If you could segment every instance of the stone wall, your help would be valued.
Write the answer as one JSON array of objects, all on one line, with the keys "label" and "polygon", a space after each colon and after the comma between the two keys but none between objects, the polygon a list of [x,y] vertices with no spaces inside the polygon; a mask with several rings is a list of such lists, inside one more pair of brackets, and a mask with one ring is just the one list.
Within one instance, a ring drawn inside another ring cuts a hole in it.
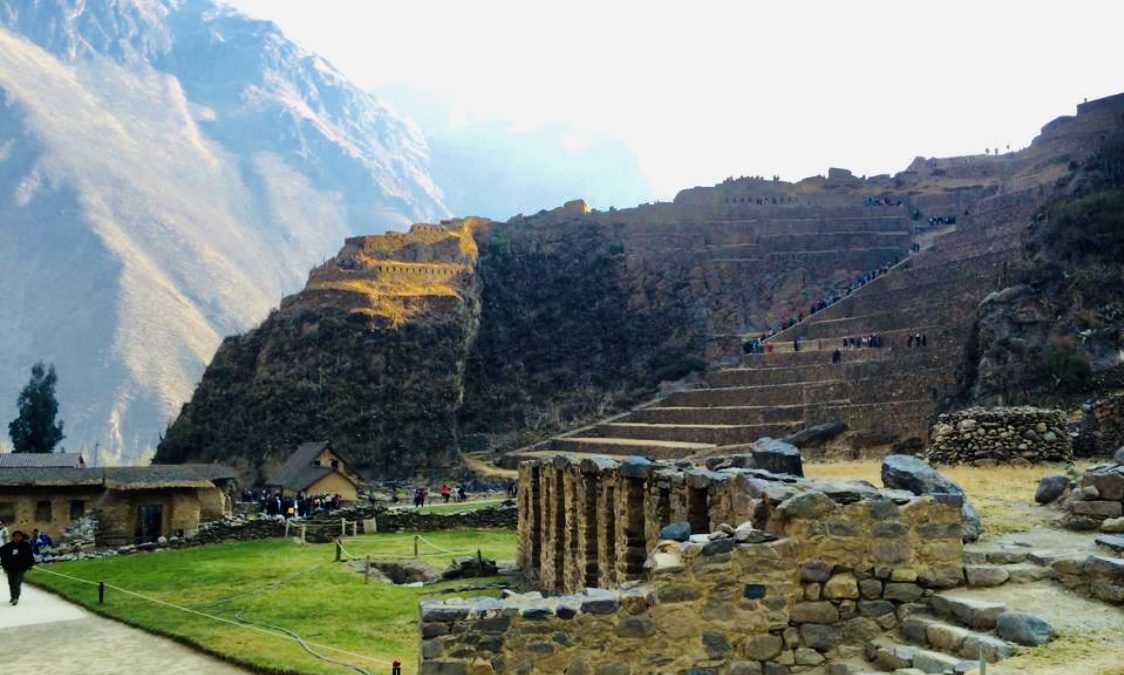
[{"label": "stone wall", "polygon": [[940,415],[930,434],[930,444],[927,451],[928,458],[932,463],[984,465],[1012,463],[1067,462],[1073,459],[1072,443],[1066,429],[1066,419],[1063,411],[1026,407],[976,407]]},{"label": "stone wall", "polygon": [[877,521],[902,511],[895,499],[907,505],[917,498],[897,491],[885,492],[861,483],[829,483],[773,474],[759,469],[731,467],[715,471],[678,464],[653,463],[640,457],[618,458],[591,455],[581,459],[559,456],[546,460],[531,460],[520,465],[519,566],[543,591],[574,592],[587,587],[612,588],[647,578],[644,564],[670,524],[681,528],[683,535],[704,535],[725,524],[744,523],[775,536],[790,536],[806,542],[829,541],[832,548],[865,565],[909,564],[922,570],[928,579],[960,581],[960,496],[941,495],[940,513],[947,511],[948,523],[938,518],[927,522],[882,524]]},{"label": "stone wall", "polygon": [[1091,467],[1084,473],[1064,503],[1066,514],[1061,522],[1069,529],[1082,530],[1098,530],[1107,519],[1119,518],[1124,515],[1124,464],[1106,464]]},{"label": "stone wall", "polygon": [[1111,455],[1117,448],[1124,447],[1124,391],[1113,393],[1085,405],[1078,446],[1075,450],[1081,456]]},{"label": "stone wall", "polygon": [[[637,673],[660,672],[785,673],[813,667],[829,659],[854,655],[862,641],[891,630],[934,589],[958,585],[962,579],[959,507],[948,500],[837,486],[831,497],[802,480],[770,481],[730,468],[726,473],[761,483],[762,493],[749,501],[780,501],[760,514],[768,531],[747,525],[692,537],[690,541],[655,540],[641,567],[641,581],[616,590],[595,589],[544,599],[540,593],[422,604],[420,627],[422,637],[420,673]],[[715,517],[750,507],[734,497],[753,490],[753,483],[740,485],[710,477]],[[604,473],[539,466],[539,479],[560,480]]]}]

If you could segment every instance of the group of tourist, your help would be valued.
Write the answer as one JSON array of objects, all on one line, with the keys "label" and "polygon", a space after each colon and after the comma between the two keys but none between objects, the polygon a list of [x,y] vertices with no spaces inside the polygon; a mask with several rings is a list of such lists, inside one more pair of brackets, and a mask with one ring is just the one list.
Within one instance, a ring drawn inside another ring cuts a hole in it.
[{"label": "group of tourist", "polygon": [[883,336],[879,333],[873,333],[869,334],[856,336],[849,336],[842,338],[842,345],[844,349],[879,348],[884,346]]},{"label": "group of tourist", "polygon": [[244,501],[257,501],[260,511],[272,517],[282,518],[288,520],[295,518],[307,518],[319,511],[331,511],[338,510],[342,505],[342,496],[338,494],[322,494],[313,496],[301,491],[295,497],[271,492],[263,488],[255,500],[252,493],[243,493]]},{"label": "group of tourist", "polygon": [[944,225],[954,225],[957,221],[957,217],[953,215],[951,216],[937,216],[929,218],[929,226]]},{"label": "group of tourist", "polygon": [[[437,491],[443,503],[458,502],[464,502],[468,500],[468,491],[464,484],[457,485],[455,489],[444,481]],[[418,486],[413,489],[412,502],[415,509],[432,503],[433,491],[427,486]],[[391,487],[391,504],[397,504],[401,501],[397,487]]]},{"label": "group of tourist", "polygon": [[915,333],[907,335],[907,348],[922,348],[927,347],[927,335],[923,333]]},{"label": "group of tourist", "polygon": [[904,204],[901,199],[896,200],[886,197],[874,198],[876,197],[868,197],[866,200],[866,206],[896,206],[900,207]]}]

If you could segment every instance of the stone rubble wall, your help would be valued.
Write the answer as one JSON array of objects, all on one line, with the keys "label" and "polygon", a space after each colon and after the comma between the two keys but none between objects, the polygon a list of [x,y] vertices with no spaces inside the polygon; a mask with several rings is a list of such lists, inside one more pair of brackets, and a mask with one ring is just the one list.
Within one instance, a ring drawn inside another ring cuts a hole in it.
[{"label": "stone rubble wall", "polygon": [[[515,528],[517,519],[516,508],[512,506],[490,507],[462,513],[448,514],[419,513],[412,510],[389,510],[381,506],[363,506],[342,509],[330,515],[311,520],[291,522],[288,531],[289,537],[299,537],[304,524],[306,540],[313,543],[330,542],[341,536],[342,526],[341,519],[348,521],[347,537],[352,533],[351,523],[359,522],[358,534],[368,533],[365,526],[373,517],[379,532],[426,532],[466,528]],[[183,538],[173,536],[158,542],[105,548],[95,553],[93,545],[58,547],[54,560],[65,561],[111,555],[121,555],[155,550],[159,548],[187,548],[205,545],[285,537],[286,530],[284,521],[274,518],[236,515],[218,520],[202,523],[197,531]]]},{"label": "stone rubble wall", "polygon": [[1118,448],[1124,447],[1124,391],[1111,393],[1100,399],[1087,403],[1084,407],[1084,413],[1077,451],[1080,456],[1091,456],[1110,455]]},{"label": "stone rubble wall", "polygon": [[756,543],[740,542],[738,536],[722,531],[683,542],[659,540],[644,563],[645,579],[618,590],[591,589],[547,599],[537,592],[499,599],[485,598],[421,603],[420,622],[421,639],[420,674],[562,673],[716,672],[746,674],[799,672],[833,659],[856,655],[862,642],[892,630],[936,589],[960,585],[962,576],[959,506],[933,496],[862,499],[842,505],[819,492],[795,492],[778,506],[774,524],[786,535],[778,540],[757,530]]},{"label": "stone rubble wall", "polygon": [[1071,440],[1066,430],[1066,419],[1063,411],[1026,407],[974,407],[959,411],[940,415],[931,431],[927,457],[932,463],[983,466],[998,464],[1020,464],[1046,462],[1069,462],[1074,458]]},{"label": "stone rubble wall", "polygon": [[1104,464],[1091,467],[1083,474],[1064,502],[1066,513],[1062,520],[1062,524],[1069,529],[1086,531],[1099,529],[1106,519],[1120,518],[1124,513],[1124,464]]}]

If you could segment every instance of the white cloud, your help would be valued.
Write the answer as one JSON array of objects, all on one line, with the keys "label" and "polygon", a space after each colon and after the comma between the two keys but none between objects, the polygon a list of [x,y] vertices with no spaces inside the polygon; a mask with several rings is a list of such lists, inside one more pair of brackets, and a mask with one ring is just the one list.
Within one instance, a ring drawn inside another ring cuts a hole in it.
[{"label": "white cloud", "polygon": [[1045,122],[1060,114],[1072,114],[1076,102],[1124,91],[1124,76],[1118,66],[1118,30],[1124,23],[1124,5],[1100,1],[1042,2],[799,2],[437,2],[379,3],[351,0],[233,0],[238,9],[275,21],[292,37],[321,54],[366,88],[404,82],[455,102],[465,119],[508,121],[520,129],[553,123],[621,139],[635,151],[661,197],[668,198],[679,188],[716,182],[727,175],[778,173],[792,180],[838,165],[869,174],[901,170],[915,154],[942,155],[983,151],[984,147],[1025,145]]}]

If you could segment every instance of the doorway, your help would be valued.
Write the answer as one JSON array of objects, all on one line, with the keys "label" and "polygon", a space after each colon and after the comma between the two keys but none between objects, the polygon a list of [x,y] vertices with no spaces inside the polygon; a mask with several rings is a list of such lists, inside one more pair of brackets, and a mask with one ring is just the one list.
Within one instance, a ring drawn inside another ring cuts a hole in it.
[{"label": "doorway", "polygon": [[145,505],[138,508],[138,526],[140,543],[155,541],[163,534],[163,510],[162,505]]}]

